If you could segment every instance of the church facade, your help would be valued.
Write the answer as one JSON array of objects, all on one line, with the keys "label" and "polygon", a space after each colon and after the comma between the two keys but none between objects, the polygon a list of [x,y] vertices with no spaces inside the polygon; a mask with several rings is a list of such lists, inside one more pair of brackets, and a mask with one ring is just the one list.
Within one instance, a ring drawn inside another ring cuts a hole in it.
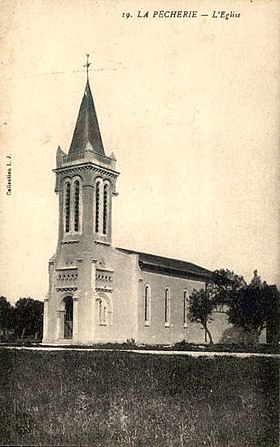
[{"label": "church facade", "polygon": [[[58,146],[55,173],[56,179],[55,190],[59,200],[59,232],[56,252],[49,262],[49,290],[44,303],[44,325],[43,344],[90,344],[134,340],[138,343],[153,344],[169,344],[185,340],[189,342],[202,343],[206,340],[204,330],[197,324],[188,321],[188,301],[193,289],[200,290],[212,277],[211,271],[191,263],[126,249],[113,247],[111,242],[112,228],[112,202],[116,192],[116,183],[118,176],[114,154],[109,156],[105,154],[90,85],[87,81],[68,155]],[[217,314],[210,328],[215,342],[226,327],[224,316]]]}]

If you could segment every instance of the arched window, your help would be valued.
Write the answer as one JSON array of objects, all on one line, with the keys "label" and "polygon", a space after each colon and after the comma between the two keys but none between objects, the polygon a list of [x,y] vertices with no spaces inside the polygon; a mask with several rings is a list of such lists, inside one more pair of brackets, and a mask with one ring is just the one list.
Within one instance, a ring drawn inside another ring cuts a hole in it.
[{"label": "arched window", "polygon": [[71,193],[70,186],[70,182],[67,182],[65,185],[65,231],[67,234],[70,230],[70,201]]},{"label": "arched window", "polygon": [[99,180],[96,184],[95,199],[95,232],[97,233],[99,232],[99,228],[100,210],[100,183]]},{"label": "arched window", "polygon": [[107,303],[102,300],[100,300],[99,303],[99,312],[98,310],[99,316],[99,324],[102,325],[106,325],[107,323]]},{"label": "arched window", "polygon": [[170,326],[170,321],[171,309],[171,305],[170,292],[169,288],[166,288],[165,291],[165,300],[164,304],[165,308],[165,326]]},{"label": "arched window", "polygon": [[103,199],[103,233],[105,236],[107,232],[108,214],[108,196],[109,198],[108,189],[108,184],[105,184],[104,186]]},{"label": "arched window", "polygon": [[146,285],[144,291],[144,313],[145,325],[150,325],[151,315],[151,290],[149,285]]},{"label": "arched window", "polygon": [[187,327],[188,323],[188,314],[189,298],[189,294],[187,290],[184,291],[183,309],[183,319],[184,327]]},{"label": "arched window", "polygon": [[79,211],[80,202],[79,204],[80,198],[80,184],[78,180],[77,179],[74,183],[74,229],[75,231],[79,231],[79,215],[80,209]]},{"label": "arched window", "polygon": [[113,310],[111,298],[102,293],[101,292],[101,296],[96,300],[97,304],[97,314],[98,322],[99,326],[108,326],[112,325],[113,319]]}]

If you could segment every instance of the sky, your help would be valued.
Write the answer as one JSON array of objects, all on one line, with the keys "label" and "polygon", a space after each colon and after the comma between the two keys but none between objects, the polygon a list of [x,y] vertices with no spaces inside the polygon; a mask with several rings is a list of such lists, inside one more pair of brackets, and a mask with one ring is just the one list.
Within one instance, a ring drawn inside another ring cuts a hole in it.
[{"label": "sky", "polygon": [[[280,285],[279,264],[279,197],[279,6],[277,1],[160,1],[1,0],[0,47],[1,77],[0,134],[1,152],[0,214],[1,268],[0,293],[13,302],[24,295],[43,300],[48,289],[48,259],[55,253],[58,230],[58,200],[54,192],[54,172],[57,145],[68,152],[86,80],[84,65],[89,52],[91,62],[90,80],[106,155],[115,154],[120,175],[117,185],[119,195],[113,199],[113,245],[189,261],[209,269],[228,268],[250,280],[255,268],[267,283]],[[198,10],[196,18],[153,17],[155,11]],[[240,17],[228,19],[212,18],[213,10],[240,13]],[[7,195],[7,164],[11,160],[11,195]],[[137,17],[139,11],[149,13],[147,18]],[[132,17],[122,17],[129,12]]]}]

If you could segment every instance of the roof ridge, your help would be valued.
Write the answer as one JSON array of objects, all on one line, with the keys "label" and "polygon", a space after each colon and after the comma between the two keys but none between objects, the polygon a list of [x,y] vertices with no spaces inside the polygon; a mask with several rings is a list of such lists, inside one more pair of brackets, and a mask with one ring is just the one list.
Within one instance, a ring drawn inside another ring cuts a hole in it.
[{"label": "roof ridge", "polygon": [[181,263],[186,265],[195,267],[195,268],[208,273],[212,273],[211,271],[192,262],[183,260],[181,259],[172,258],[164,256],[152,254],[152,253],[141,252],[134,250],[127,249],[119,247],[116,247],[116,249],[127,252],[132,254],[136,254],[140,255],[153,257],[155,258],[159,258],[163,260],[169,261],[173,261],[176,263]]}]

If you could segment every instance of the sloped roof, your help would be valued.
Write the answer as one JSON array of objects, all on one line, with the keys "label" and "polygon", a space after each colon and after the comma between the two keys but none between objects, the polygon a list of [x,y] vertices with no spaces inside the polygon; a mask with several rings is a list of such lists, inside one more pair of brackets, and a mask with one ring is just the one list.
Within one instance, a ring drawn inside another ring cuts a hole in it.
[{"label": "sloped roof", "polygon": [[90,147],[93,151],[102,155],[105,155],[100,131],[93,99],[89,83],[88,79],[80,107],[73,136],[68,155],[84,152],[85,149]]},{"label": "sloped roof", "polygon": [[116,248],[120,251],[127,254],[135,254],[139,256],[139,265],[142,270],[149,271],[157,273],[188,278],[206,280],[210,280],[213,276],[212,272],[204,268],[192,263],[184,261],[141,252],[136,251],[122,248]]}]

